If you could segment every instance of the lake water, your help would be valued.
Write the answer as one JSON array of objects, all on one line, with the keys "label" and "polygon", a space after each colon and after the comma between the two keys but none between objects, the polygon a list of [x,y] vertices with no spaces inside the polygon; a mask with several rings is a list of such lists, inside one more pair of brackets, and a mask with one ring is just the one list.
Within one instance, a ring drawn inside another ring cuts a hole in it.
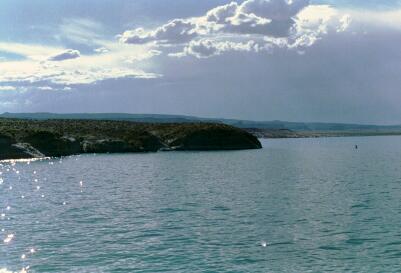
[{"label": "lake water", "polygon": [[2,164],[0,186],[0,272],[19,272],[24,268],[29,272],[277,272],[398,272],[401,268],[401,137],[366,137],[362,138],[339,138],[263,140],[264,149],[258,150],[214,152],[169,152],[142,154],[73,156],[68,158]]}]

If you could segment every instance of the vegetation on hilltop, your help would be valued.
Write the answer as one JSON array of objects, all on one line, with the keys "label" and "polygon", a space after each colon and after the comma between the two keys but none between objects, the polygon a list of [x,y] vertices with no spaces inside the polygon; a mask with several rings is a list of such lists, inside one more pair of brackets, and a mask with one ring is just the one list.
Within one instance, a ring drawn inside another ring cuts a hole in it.
[{"label": "vegetation on hilltop", "polygon": [[228,150],[261,148],[261,144],[255,136],[238,128],[223,124],[205,123],[172,123],[168,124],[146,123],[139,123],[124,121],[96,120],[33,120],[11,119],[0,119],[0,159],[46,156],[60,156],[73,154],[86,153],[148,152],[162,150]]}]

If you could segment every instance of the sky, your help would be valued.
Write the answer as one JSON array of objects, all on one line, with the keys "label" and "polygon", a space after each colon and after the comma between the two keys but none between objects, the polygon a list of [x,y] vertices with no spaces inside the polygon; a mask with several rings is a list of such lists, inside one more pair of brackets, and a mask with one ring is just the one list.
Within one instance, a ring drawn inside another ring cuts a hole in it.
[{"label": "sky", "polygon": [[55,112],[59,113],[108,112],[177,114],[255,120],[275,120],[386,124],[401,124],[401,1],[347,0],[242,0],[235,1],[213,0],[30,0],[1,0],[0,5],[0,112]]}]

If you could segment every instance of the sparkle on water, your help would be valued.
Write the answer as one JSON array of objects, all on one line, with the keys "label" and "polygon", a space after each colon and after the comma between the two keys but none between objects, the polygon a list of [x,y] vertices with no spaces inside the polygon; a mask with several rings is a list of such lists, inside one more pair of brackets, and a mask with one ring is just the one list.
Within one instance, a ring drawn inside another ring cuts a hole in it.
[{"label": "sparkle on water", "polygon": [[398,225],[401,213],[401,137],[372,137],[368,138],[346,138],[271,140],[263,141],[264,150],[213,152],[188,152],[112,155],[90,155],[53,159],[6,161],[0,163],[0,245],[0,273],[47,272],[324,272],[397,272],[401,263],[401,232]]}]

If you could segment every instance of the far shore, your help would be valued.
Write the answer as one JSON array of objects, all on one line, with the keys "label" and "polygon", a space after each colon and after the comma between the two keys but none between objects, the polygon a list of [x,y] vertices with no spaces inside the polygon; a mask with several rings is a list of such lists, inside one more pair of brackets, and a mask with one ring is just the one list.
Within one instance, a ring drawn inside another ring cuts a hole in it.
[{"label": "far shore", "polygon": [[247,128],[244,130],[261,139],[273,139],[296,138],[314,138],[337,137],[357,137],[380,136],[401,136],[401,131],[375,131],[361,130],[339,131],[297,131],[285,129],[267,129],[251,128]]}]

